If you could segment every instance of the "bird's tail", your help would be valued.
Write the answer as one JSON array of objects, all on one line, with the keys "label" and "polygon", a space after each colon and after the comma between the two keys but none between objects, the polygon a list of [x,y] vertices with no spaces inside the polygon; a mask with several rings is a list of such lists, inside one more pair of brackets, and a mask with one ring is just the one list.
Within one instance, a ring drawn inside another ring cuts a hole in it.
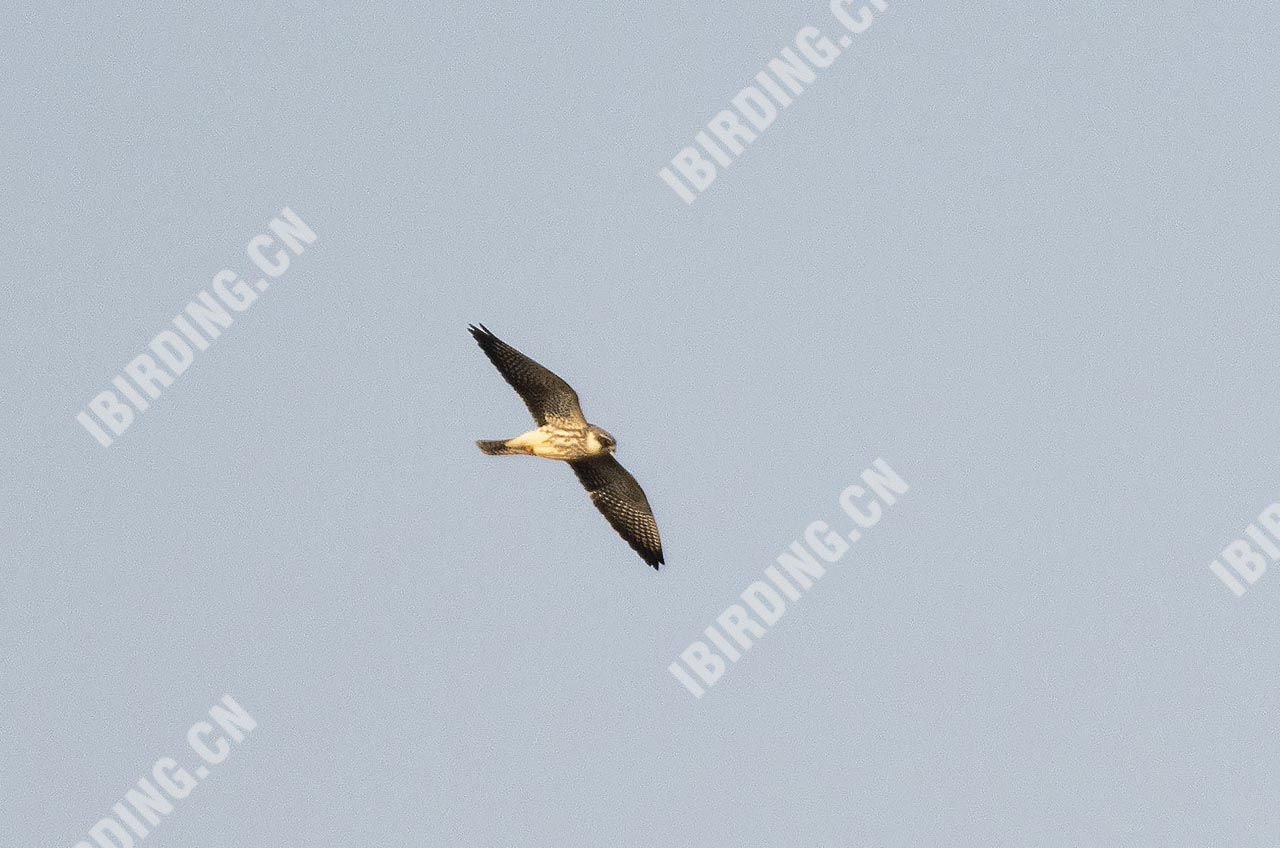
[{"label": "bird's tail", "polygon": [[521,451],[508,447],[506,440],[478,440],[476,443],[480,450],[487,455],[513,455],[523,453]]}]

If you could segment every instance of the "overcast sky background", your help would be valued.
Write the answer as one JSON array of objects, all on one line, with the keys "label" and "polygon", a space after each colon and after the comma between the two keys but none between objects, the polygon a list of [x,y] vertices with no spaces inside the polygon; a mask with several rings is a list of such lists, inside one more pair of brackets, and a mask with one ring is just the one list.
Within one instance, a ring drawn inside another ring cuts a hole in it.
[{"label": "overcast sky background", "polygon": [[[1275,323],[1280,296],[1278,13],[1273,3],[897,3],[691,207],[656,172],[807,23],[838,35],[825,3],[367,4],[358,9],[33,4],[6,14],[1,351],[6,368],[0,699],[0,829],[9,845],[73,846],[162,755],[193,765],[184,732],[229,692],[260,725],[144,843],[150,847],[329,845],[1275,845],[1280,839],[1276,641],[1280,636],[1280,567],[1237,600],[1205,567],[1280,491]],[[481,456],[472,442],[527,430],[526,411],[465,332],[478,321],[571,381],[655,506],[669,565],[653,573],[612,532],[564,466]],[[879,456],[906,478],[911,490],[703,699],[694,701],[665,668],[815,518],[843,525],[836,496]],[[74,417],[221,268],[250,273],[243,247],[285,205],[316,230],[317,242],[108,450],[98,446]]]}]

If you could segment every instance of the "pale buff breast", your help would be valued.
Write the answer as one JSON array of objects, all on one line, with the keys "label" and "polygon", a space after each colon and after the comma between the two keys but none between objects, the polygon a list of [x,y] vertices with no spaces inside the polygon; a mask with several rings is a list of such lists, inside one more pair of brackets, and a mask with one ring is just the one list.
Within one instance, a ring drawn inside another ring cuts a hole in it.
[{"label": "pale buff breast", "polygon": [[599,451],[599,446],[590,444],[594,440],[585,428],[573,429],[545,425],[507,441],[508,447],[540,457],[557,460],[571,460],[593,455]]}]

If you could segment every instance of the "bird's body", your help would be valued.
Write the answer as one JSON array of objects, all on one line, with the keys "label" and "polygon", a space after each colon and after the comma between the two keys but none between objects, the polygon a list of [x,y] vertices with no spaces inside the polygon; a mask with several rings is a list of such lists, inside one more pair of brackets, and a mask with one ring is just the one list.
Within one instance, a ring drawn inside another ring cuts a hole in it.
[{"label": "bird's body", "polygon": [[609,451],[593,430],[593,426],[579,427],[547,424],[505,441],[482,440],[477,443],[485,453],[492,455],[526,454],[554,460],[570,461],[599,456]]},{"label": "bird's body", "polygon": [[658,529],[644,492],[636,481],[612,456],[618,442],[607,431],[587,422],[581,410],[576,392],[562,379],[502,341],[482,326],[469,328],[474,338],[503,376],[521,396],[538,426],[509,440],[477,440],[477,446],[487,455],[530,455],[567,462],[591,496],[592,500],[611,525],[645,561],[656,569],[664,560]]}]

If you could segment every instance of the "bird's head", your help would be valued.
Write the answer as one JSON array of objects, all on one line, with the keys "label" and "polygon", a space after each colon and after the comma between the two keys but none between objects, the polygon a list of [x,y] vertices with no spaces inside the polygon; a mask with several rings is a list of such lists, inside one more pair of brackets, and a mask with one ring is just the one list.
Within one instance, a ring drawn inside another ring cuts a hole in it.
[{"label": "bird's head", "polygon": [[598,453],[611,453],[615,451],[617,444],[616,440],[613,436],[603,429],[592,424],[589,429],[589,437],[594,444],[593,445]]}]

